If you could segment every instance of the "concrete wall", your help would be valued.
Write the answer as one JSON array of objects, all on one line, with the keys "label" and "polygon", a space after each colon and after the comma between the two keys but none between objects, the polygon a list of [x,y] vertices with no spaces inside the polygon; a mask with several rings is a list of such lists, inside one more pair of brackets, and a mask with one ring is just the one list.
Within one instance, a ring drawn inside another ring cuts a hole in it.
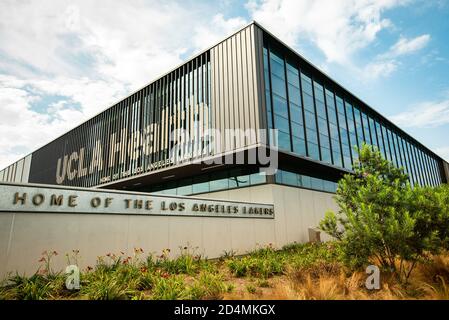
[{"label": "concrete wall", "polygon": [[220,256],[226,251],[233,250],[241,254],[253,249],[257,246],[271,243],[277,247],[294,242],[304,242],[308,240],[308,227],[316,226],[327,209],[336,209],[332,194],[278,185],[261,185],[252,187],[206,194],[199,196],[204,198],[267,203],[274,203],[275,219],[216,217],[197,217],[97,214],[0,212],[0,278],[4,277],[7,272],[34,273],[39,266],[38,260],[44,250],[56,250],[59,254],[52,262],[55,269],[63,269],[67,264],[64,254],[75,249],[80,250],[80,267],[93,266],[98,256],[103,256],[110,252],[115,253],[123,251],[132,257],[134,247],[142,247],[146,253],[151,252],[159,254],[165,248],[170,248],[173,254],[179,253],[179,246],[187,246],[198,247],[197,252],[211,258]]},{"label": "concrete wall", "polygon": [[[249,230],[248,236],[259,239],[266,239],[266,241],[259,241],[258,244],[266,244],[271,242],[278,247],[295,242],[308,242],[308,227],[318,227],[319,222],[324,216],[326,211],[331,210],[337,211],[338,207],[333,198],[334,194],[312,190],[273,184],[268,184],[248,188],[228,190],[206,194],[202,194],[201,197],[217,199],[256,202],[273,203],[275,208],[276,215],[274,221],[261,221],[267,223],[265,230]],[[260,233],[270,234],[269,230],[274,231],[274,237],[260,236]],[[325,241],[329,239],[325,234],[321,234],[321,239]]]}]

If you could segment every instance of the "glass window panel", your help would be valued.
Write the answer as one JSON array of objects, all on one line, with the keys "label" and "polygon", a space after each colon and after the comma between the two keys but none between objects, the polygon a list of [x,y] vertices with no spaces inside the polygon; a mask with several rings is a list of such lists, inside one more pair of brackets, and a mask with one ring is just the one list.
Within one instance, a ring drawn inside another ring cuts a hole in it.
[{"label": "glass window panel", "polygon": [[348,169],[352,168],[351,164],[351,160],[350,147],[347,145],[343,144],[342,146],[344,162],[344,167]]},{"label": "glass window panel", "polygon": [[315,108],[314,110],[313,98],[312,96],[306,93],[303,94],[304,104],[304,108],[309,111],[314,112]]},{"label": "glass window panel", "polygon": [[346,118],[344,114],[338,113],[338,118],[339,124],[341,128],[345,128],[346,130]]},{"label": "glass window panel", "polygon": [[345,154],[344,156],[343,154],[344,164],[344,168],[348,169],[352,169],[352,165],[351,158],[349,155]]},{"label": "glass window panel", "polygon": [[283,132],[288,134],[289,132],[289,124],[288,119],[281,116],[275,115],[275,128]]},{"label": "glass window panel", "polygon": [[338,137],[338,127],[334,124],[330,123],[329,125],[330,129],[330,136],[334,139],[338,139],[339,135]]},{"label": "glass window panel", "polygon": [[321,160],[328,163],[332,163],[331,154],[330,149],[322,147],[321,148],[321,154],[322,158]]},{"label": "glass window panel", "polygon": [[278,132],[279,145],[278,145],[280,149],[291,151],[290,140],[290,135],[281,131]]},{"label": "glass window panel", "polygon": [[322,85],[314,81],[314,88],[315,98],[319,101],[324,102],[324,94]]},{"label": "glass window panel", "polygon": [[312,87],[311,80],[309,77],[304,74],[301,74],[301,84],[303,92],[307,93],[311,96],[313,95],[312,91]]},{"label": "glass window panel", "polygon": [[323,180],[321,179],[316,178],[312,177],[311,178],[311,185],[313,189],[323,190],[324,186],[323,184]]},{"label": "glass window panel", "polygon": [[348,119],[352,119],[352,120],[354,119],[352,105],[347,102],[345,102],[346,112],[346,116]]},{"label": "glass window panel", "polygon": [[298,154],[303,155],[305,156],[306,154],[305,140],[297,137],[293,136],[293,144],[294,152]]},{"label": "glass window panel", "polygon": [[337,112],[344,115],[345,113],[344,106],[342,98],[341,98],[337,96],[336,95],[337,107]]},{"label": "glass window panel", "polygon": [[310,112],[306,110],[305,109],[305,113],[306,127],[315,130],[316,128],[315,116],[314,113]]},{"label": "glass window panel", "polygon": [[271,111],[272,107],[271,109],[271,95],[269,90],[265,90],[265,95],[267,107],[267,111]]},{"label": "glass window panel", "polygon": [[282,183],[285,184],[289,185],[296,186],[298,185],[298,181],[297,174],[291,172],[285,171],[283,171],[282,176]]},{"label": "glass window panel", "polygon": [[320,134],[324,134],[324,135],[328,136],[328,131],[327,124],[326,120],[319,117],[318,120],[318,126]]},{"label": "glass window panel", "polygon": [[307,135],[307,140],[315,144],[318,144],[317,132],[311,129],[307,129],[306,131]]},{"label": "glass window panel", "polygon": [[290,65],[286,65],[288,66],[287,71],[287,76],[289,84],[293,85],[294,87],[299,88],[299,75],[298,70],[294,70],[297,72],[292,71],[289,66]]},{"label": "glass window panel", "polygon": [[290,113],[291,121],[295,122],[302,125],[303,123],[302,113],[302,109],[296,105],[290,104]]},{"label": "glass window panel", "polygon": [[[284,70],[284,68],[283,64],[277,61],[272,59],[271,62],[271,70],[272,74],[274,74],[278,76],[283,79],[285,79]],[[273,57],[273,56],[274,55],[270,56]]]},{"label": "glass window panel", "polygon": [[291,128],[293,137],[294,136],[303,138],[304,136],[304,129],[302,125],[298,124],[294,123],[296,122],[291,122]]},{"label": "glass window panel", "polygon": [[361,119],[360,111],[356,108],[354,108],[354,117],[356,128],[356,132],[358,140],[358,146],[361,147],[363,143],[364,139],[364,137]]},{"label": "glass window panel", "polygon": [[288,114],[287,103],[285,99],[275,94],[273,94],[273,112],[278,115],[280,115],[286,118],[288,118]]},{"label": "glass window panel", "polygon": [[266,182],[266,176],[264,174],[260,173],[254,173],[250,175],[250,184],[252,185],[264,183]]},{"label": "glass window panel", "polygon": [[386,158],[387,160],[391,161],[392,158],[391,157],[389,142],[388,140],[386,128],[382,125],[381,128],[383,140],[385,148],[385,152]]},{"label": "glass window panel", "polygon": [[371,142],[374,145],[378,147],[379,146],[377,140],[377,136],[375,130],[375,126],[374,121],[373,119],[369,117],[369,122]]},{"label": "glass window panel", "polygon": [[228,181],[227,177],[226,179],[222,179],[210,181],[210,191],[224,190],[229,188]]},{"label": "glass window panel", "polygon": [[339,152],[333,151],[333,160],[334,165],[342,167],[343,166],[342,161],[341,154]]},{"label": "glass window panel", "polygon": [[303,175],[301,177],[302,185],[306,188],[311,188],[312,186],[311,177]]},{"label": "glass window panel", "polygon": [[319,137],[320,135],[320,143],[321,147],[330,148],[330,146],[329,137],[325,135],[320,134]]},{"label": "glass window panel", "polygon": [[324,119],[328,118],[326,116],[326,112],[324,102],[318,101],[316,101],[316,107],[317,115],[322,118]]},{"label": "glass window panel", "polygon": [[309,141],[307,145],[308,146],[309,156],[310,157],[314,159],[319,160],[319,152],[318,145]]},{"label": "glass window panel", "polygon": [[364,132],[364,138],[366,143],[372,145],[371,137],[369,127],[368,118],[366,114],[362,113],[362,121]]},{"label": "glass window panel", "polygon": [[298,88],[299,88],[299,76],[300,75],[296,74],[289,69],[287,71],[287,75],[288,83]]},{"label": "glass window panel", "polygon": [[297,88],[289,84],[288,86],[289,100],[289,101],[294,103],[299,106],[301,105],[301,99],[300,92],[299,88]]},{"label": "glass window panel", "polygon": [[272,89],[273,93],[275,93],[284,98],[286,98],[286,90],[285,83],[284,79],[282,79],[275,75],[272,75],[271,80],[272,78]]},{"label": "glass window panel", "polygon": [[337,118],[336,114],[334,110],[328,110],[328,116],[329,122],[336,125],[337,123]]}]

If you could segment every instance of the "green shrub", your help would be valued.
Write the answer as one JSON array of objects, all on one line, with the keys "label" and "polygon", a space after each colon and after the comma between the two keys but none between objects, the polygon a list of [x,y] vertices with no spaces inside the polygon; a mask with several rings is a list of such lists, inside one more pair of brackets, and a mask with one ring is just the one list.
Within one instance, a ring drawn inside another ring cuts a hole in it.
[{"label": "green shrub", "polygon": [[35,273],[32,277],[28,277],[16,275],[8,279],[8,284],[1,287],[0,294],[0,299],[36,300],[51,299],[58,295],[63,289],[63,278],[56,275],[50,278]]},{"label": "green shrub", "polygon": [[233,288],[225,283],[222,275],[218,273],[202,272],[199,276],[197,280],[189,289],[190,293],[189,299],[214,299],[216,300],[221,298],[223,293],[232,291]]},{"label": "green shrub", "polygon": [[340,241],[344,259],[349,266],[357,268],[369,264],[372,259],[385,269],[389,270],[406,282],[417,262],[425,260],[429,253],[435,254],[447,246],[449,238],[449,194],[447,186],[432,188],[428,187],[424,188],[417,186],[411,187],[406,174],[381,156],[380,152],[372,147],[365,145],[359,150],[359,160],[354,169],[354,174],[347,174],[338,184],[336,199],[340,209],[337,213],[328,212],[320,224],[321,229]]},{"label": "green shrub", "polygon": [[257,276],[265,278],[275,275],[279,275],[283,273],[285,269],[285,259],[279,254],[275,254],[274,252],[270,252],[270,254],[266,254],[258,251],[258,252],[239,258],[235,258],[227,261],[227,265],[229,269],[234,275],[238,277],[251,276]]},{"label": "green shrub", "polygon": [[111,273],[107,274],[103,273],[100,273],[88,282],[81,285],[80,294],[85,295],[88,299],[99,300],[126,300],[135,294],[135,290],[131,289],[126,283],[122,281],[124,279],[117,277],[115,273]]},{"label": "green shrub", "polygon": [[257,292],[257,288],[253,285],[252,284],[248,284],[247,286],[246,284],[246,288],[249,293],[253,294]]},{"label": "green shrub", "polygon": [[189,295],[186,289],[186,285],[185,284],[182,276],[176,275],[165,277],[158,276],[160,277],[155,277],[153,287],[151,294],[151,298],[155,300],[169,300],[188,299]]}]

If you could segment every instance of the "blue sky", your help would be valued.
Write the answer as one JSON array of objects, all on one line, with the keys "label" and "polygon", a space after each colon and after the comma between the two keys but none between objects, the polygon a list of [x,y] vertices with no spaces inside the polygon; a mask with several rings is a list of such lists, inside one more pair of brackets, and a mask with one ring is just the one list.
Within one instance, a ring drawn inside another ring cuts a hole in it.
[{"label": "blue sky", "polygon": [[449,160],[449,40],[449,0],[435,1],[413,0],[317,0],[180,1],[170,0],[164,2],[139,0],[123,1],[104,0],[96,1],[43,0],[19,1],[4,0],[0,4],[0,168],[5,166],[57,137],[183,61],[196,52],[213,44],[252,20],[257,21],[345,87],[445,159]]}]

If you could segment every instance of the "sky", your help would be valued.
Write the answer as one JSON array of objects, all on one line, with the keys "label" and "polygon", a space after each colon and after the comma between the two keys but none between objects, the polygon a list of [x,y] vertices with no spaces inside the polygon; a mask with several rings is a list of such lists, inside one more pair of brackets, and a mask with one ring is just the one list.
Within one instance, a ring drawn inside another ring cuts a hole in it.
[{"label": "sky", "polygon": [[343,86],[449,162],[449,0],[255,0],[239,1],[229,0],[215,1],[87,0],[1,0],[0,5],[0,169],[42,146],[155,79],[190,57],[254,20],[259,23]]}]

